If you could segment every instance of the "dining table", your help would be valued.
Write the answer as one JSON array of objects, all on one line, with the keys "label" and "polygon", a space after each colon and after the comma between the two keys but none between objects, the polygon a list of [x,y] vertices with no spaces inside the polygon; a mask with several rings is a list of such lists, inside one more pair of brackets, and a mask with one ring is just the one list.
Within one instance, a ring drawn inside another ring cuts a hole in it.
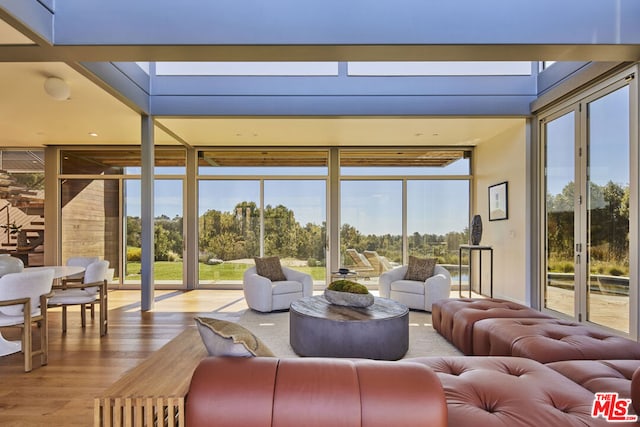
[{"label": "dining table", "polygon": [[[84,273],[85,267],[77,266],[55,265],[57,266],[44,266],[23,268],[23,271],[40,271],[46,269],[52,269],[54,272],[54,281],[79,274]],[[13,354],[21,351],[21,340],[14,341],[5,339],[0,330],[0,357],[3,356]]]},{"label": "dining table", "polygon": [[54,279],[60,279],[82,273],[85,271],[85,267],[79,266],[55,265],[57,266],[46,266],[32,267],[24,268],[23,272],[24,271],[40,271],[46,269],[53,269],[54,273]]}]

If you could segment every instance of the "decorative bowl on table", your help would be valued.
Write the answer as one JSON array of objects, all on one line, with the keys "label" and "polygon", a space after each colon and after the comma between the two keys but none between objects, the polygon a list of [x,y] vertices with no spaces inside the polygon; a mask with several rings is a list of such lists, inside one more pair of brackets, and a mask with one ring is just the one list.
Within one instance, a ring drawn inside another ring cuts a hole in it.
[{"label": "decorative bowl on table", "polygon": [[374,304],[374,298],[365,286],[349,280],[341,279],[333,282],[324,290],[324,295],[328,302],[335,305],[364,308]]}]

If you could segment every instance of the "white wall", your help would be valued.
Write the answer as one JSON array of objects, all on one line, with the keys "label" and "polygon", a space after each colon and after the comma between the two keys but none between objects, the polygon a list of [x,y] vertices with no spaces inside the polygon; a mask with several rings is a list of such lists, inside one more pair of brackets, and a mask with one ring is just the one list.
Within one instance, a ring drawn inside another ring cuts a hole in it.
[{"label": "white wall", "polygon": [[[483,222],[483,232],[481,245],[493,246],[494,267],[493,276],[493,296],[523,303],[528,305],[530,298],[528,274],[530,264],[527,240],[528,236],[527,211],[529,205],[527,187],[527,151],[526,122],[523,118],[521,123],[498,135],[493,139],[483,142],[476,147],[474,158],[474,200],[472,200],[472,214],[480,214]],[[488,186],[508,181],[508,220],[489,221],[488,210]],[[489,253],[483,252],[483,291],[487,296],[489,292]],[[477,256],[474,260],[474,270],[478,262]]]}]

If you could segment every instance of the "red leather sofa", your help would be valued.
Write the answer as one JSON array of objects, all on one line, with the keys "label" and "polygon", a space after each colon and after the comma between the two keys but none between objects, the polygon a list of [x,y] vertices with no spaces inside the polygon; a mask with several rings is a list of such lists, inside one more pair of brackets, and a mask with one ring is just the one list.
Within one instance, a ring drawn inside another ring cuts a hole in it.
[{"label": "red leather sofa", "polygon": [[[612,426],[603,417],[593,418],[591,412],[595,394],[578,383],[541,363],[529,359],[513,357],[488,357],[461,356],[457,357],[430,357],[410,359],[411,361],[430,367],[438,376],[444,389],[448,407],[449,427],[523,427]],[[631,388],[629,379],[626,383],[626,390]],[[638,425],[633,423],[623,423],[622,425]],[[639,388],[640,382],[634,385]],[[619,384],[623,390],[624,385]]]},{"label": "red leather sofa", "polygon": [[631,399],[636,414],[640,414],[640,360],[626,360],[584,360],[552,362],[545,365],[594,393],[607,391],[618,393],[620,398]]},{"label": "red leather sofa", "polygon": [[319,358],[273,358],[269,357],[237,358],[211,357],[203,360],[195,370],[185,404],[186,423],[188,427],[220,426],[227,427],[413,427],[426,426],[447,427],[447,408],[443,390],[435,373],[426,366],[415,363]]},{"label": "red leather sofa", "polygon": [[[419,357],[395,362],[322,358],[230,358],[216,357],[204,359],[194,373],[186,402],[186,425],[190,427],[220,426],[229,427],[326,427],[417,427],[421,426],[480,427],[521,427],[612,426],[603,416],[592,418],[594,392],[605,391],[619,393],[620,397],[633,400],[632,416],[640,405],[640,360],[606,361],[562,361],[546,365],[526,358],[498,357],[453,356],[449,357]],[[619,426],[636,426],[640,424],[628,422],[613,424]]]},{"label": "red leather sofa", "polygon": [[[189,427],[213,426],[238,427],[339,426],[396,427],[413,426],[490,427],[640,426],[637,422],[609,422],[602,410],[593,417],[595,393],[617,393],[630,417],[640,414],[640,353],[636,353],[638,343],[623,338],[597,334],[581,325],[564,322],[511,302],[499,300],[460,300],[439,301],[433,307],[433,326],[470,356],[446,357],[419,357],[395,362],[322,358],[207,358],[195,370],[186,402],[186,420]],[[491,354],[506,352],[507,356],[474,356],[475,351]],[[519,341],[528,344],[521,348],[516,345]]]}]

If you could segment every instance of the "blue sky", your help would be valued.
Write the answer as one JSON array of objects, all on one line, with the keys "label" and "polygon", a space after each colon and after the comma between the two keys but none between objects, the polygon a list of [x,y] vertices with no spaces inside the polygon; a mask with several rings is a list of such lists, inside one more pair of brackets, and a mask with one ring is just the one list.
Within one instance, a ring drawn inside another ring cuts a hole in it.
[{"label": "blue sky", "polygon": [[[408,231],[410,235],[417,231],[422,234],[444,234],[450,231],[462,231],[468,224],[468,181],[408,181]],[[402,184],[401,180],[359,181],[343,181],[341,186],[342,200],[341,221],[355,227],[363,234],[391,234],[400,235],[402,231]],[[265,180],[265,205],[284,205],[293,211],[298,222],[303,225],[310,223],[319,224],[326,220],[325,180],[293,180]],[[200,181],[200,198],[199,215],[210,209],[230,212],[239,202],[254,201],[258,204],[260,195],[259,181],[253,180]],[[156,203],[154,209],[156,216],[164,214],[171,218],[182,213],[182,183],[176,180],[157,180],[155,188]],[[129,216],[140,216],[140,190],[139,181],[127,181],[127,210]]]},{"label": "blue sky", "polygon": [[[629,140],[628,85],[614,92],[589,104],[589,140],[590,180],[599,185],[605,185],[609,180],[624,186],[629,184]],[[574,166],[575,114],[571,112],[547,124],[547,131],[548,153],[547,157],[548,171],[548,192],[552,194],[559,194],[566,183],[574,181]]]}]

